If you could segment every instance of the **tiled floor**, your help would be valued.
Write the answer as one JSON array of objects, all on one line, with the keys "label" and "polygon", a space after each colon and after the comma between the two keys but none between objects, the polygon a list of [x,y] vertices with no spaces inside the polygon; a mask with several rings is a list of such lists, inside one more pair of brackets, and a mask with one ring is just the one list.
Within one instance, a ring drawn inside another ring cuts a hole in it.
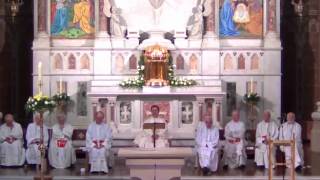
[{"label": "tiled floor", "polygon": [[[192,162],[187,162],[185,166],[182,171],[182,180],[200,180],[204,179],[209,180],[209,179],[216,180],[225,179],[223,180],[240,179],[251,179],[258,180],[267,179],[267,170],[260,170],[255,167],[253,160],[248,160],[246,168],[242,170],[236,169],[223,170],[220,166],[219,170],[211,176],[201,176],[198,170],[194,168]],[[83,179],[110,179],[120,180],[124,179],[129,180],[129,172],[125,165],[125,161],[122,159],[118,159],[115,165],[108,175],[102,174],[86,174],[86,176],[80,176],[80,168],[84,167],[84,159],[79,159],[74,167],[67,169],[49,169],[48,173],[56,179],[66,179],[70,180]],[[305,156],[306,166],[301,173],[297,173],[297,179],[305,179],[320,180],[320,154],[310,152],[308,144],[305,148]],[[37,173],[35,169],[27,166],[20,168],[0,168],[0,180],[5,179],[32,179]],[[282,179],[283,169],[281,168],[277,168],[274,172],[276,179]],[[288,175],[288,169],[286,173]]]}]

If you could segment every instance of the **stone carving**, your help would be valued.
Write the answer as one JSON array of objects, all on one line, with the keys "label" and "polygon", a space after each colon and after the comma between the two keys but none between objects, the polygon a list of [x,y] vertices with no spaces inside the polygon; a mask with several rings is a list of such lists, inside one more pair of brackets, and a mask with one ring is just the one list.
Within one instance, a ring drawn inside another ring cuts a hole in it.
[{"label": "stone carving", "polygon": [[131,102],[121,102],[120,105],[120,123],[123,124],[130,124],[131,122],[131,115],[132,111]]},{"label": "stone carving", "polygon": [[240,70],[244,70],[245,68],[245,56],[244,58],[243,54],[239,54],[241,55],[238,57],[238,69]]},{"label": "stone carving", "polygon": [[224,58],[224,70],[230,70],[234,69],[232,56],[228,53],[227,53]]},{"label": "stone carving", "polygon": [[254,70],[258,70],[259,68],[259,57],[256,53],[252,55],[251,60],[251,68],[249,69]]},{"label": "stone carving", "polygon": [[84,69],[89,70],[90,68],[90,59],[88,55],[86,54],[84,54],[80,59],[80,69]]},{"label": "stone carving", "polygon": [[181,120],[183,124],[192,124],[193,122],[193,103],[191,102],[182,102],[181,113],[182,111],[182,116]]},{"label": "stone carving", "polygon": [[197,6],[193,8],[192,12],[193,14],[189,19],[187,24],[188,36],[189,39],[201,39],[203,34],[203,9],[202,4],[198,4]]},{"label": "stone carving", "polygon": [[87,82],[78,82],[77,100],[77,115],[80,116],[87,116]]},{"label": "stone carving", "polygon": [[59,53],[55,55],[54,58],[54,69],[58,70],[59,68],[60,70],[63,69],[63,59],[60,53]]},{"label": "stone carving", "polygon": [[127,26],[127,25],[126,21],[122,15],[122,11],[121,9],[116,7],[115,3],[111,3],[107,0],[105,0],[104,7],[104,12],[107,17],[110,17],[110,33],[112,37],[124,38],[122,37],[124,37]]},{"label": "stone carving", "polygon": [[76,57],[72,54],[71,54],[68,59],[68,69],[76,69]]},{"label": "stone carving", "polygon": [[149,1],[151,5],[154,9],[153,10],[154,21],[154,25],[158,25],[160,20],[159,21],[161,14],[161,9],[160,9],[163,4],[165,0],[149,0]]}]

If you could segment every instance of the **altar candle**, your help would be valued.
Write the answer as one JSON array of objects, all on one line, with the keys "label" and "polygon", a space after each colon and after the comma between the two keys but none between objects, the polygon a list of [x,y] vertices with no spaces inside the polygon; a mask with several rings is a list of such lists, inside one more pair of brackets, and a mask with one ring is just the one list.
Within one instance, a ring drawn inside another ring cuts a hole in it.
[{"label": "altar candle", "polygon": [[42,63],[41,60],[38,64],[38,78],[39,84],[41,82],[42,78]]},{"label": "altar candle", "polygon": [[62,77],[60,75],[59,86],[59,94],[62,94]]}]

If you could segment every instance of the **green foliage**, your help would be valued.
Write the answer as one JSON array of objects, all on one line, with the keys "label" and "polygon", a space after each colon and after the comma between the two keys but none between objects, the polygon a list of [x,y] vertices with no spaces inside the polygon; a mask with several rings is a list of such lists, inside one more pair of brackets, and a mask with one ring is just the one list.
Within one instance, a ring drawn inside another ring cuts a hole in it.
[{"label": "green foliage", "polygon": [[32,113],[36,112],[40,112],[51,111],[56,107],[56,105],[55,101],[51,98],[47,97],[49,96],[43,96],[41,93],[33,97],[29,97],[26,103],[25,108],[28,113],[32,112]]},{"label": "green foliage", "polygon": [[260,96],[256,93],[248,93],[250,94],[245,94],[243,98],[243,99],[245,103],[254,105],[257,104],[260,100]]},{"label": "green foliage", "polygon": [[86,33],[80,29],[78,28],[71,28],[66,30],[65,30],[60,33],[60,35],[61,35],[67,38],[72,39],[76,39],[82,36],[86,35]]}]

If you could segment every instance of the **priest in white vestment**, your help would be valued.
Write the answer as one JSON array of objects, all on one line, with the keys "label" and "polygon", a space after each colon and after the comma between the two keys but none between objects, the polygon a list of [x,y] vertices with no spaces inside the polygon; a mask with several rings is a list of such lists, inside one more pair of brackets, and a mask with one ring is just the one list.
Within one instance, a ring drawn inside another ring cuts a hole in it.
[{"label": "priest in white vestment", "polygon": [[49,162],[52,167],[57,168],[65,168],[69,167],[73,164],[75,163],[76,159],[75,152],[72,145],[72,140],[73,128],[70,124],[66,123],[66,115],[61,113],[57,114],[57,119],[58,123],[53,126],[52,131],[52,137],[50,142],[49,153],[48,158],[49,156]]},{"label": "priest in white vestment", "polygon": [[[287,114],[287,122],[281,125],[279,139],[282,140],[295,140],[296,147],[295,148],[295,168],[298,170],[300,170],[304,164],[304,157],[303,152],[304,154],[302,141],[301,134],[302,130],[301,125],[296,122],[295,119],[295,114],[291,112]],[[286,161],[289,161],[291,158],[291,150],[289,146],[285,146],[287,147],[281,147],[281,150],[285,153]]]},{"label": "priest in white vestment", "polygon": [[38,114],[37,113],[34,117],[34,122],[28,125],[26,134],[27,146],[26,157],[27,163],[33,165],[37,165],[41,164],[41,153],[39,149],[40,141],[40,129],[41,123],[43,126],[43,134],[44,136],[43,143],[46,148],[48,145],[49,136],[48,133],[48,129],[46,125],[42,123],[41,122],[40,115]]},{"label": "priest in white vestment", "polygon": [[20,124],[16,123],[12,114],[7,114],[5,117],[5,122],[0,128],[0,165],[3,166],[21,166],[24,164],[25,160],[25,150],[23,147],[23,132]]},{"label": "priest in white vestment", "polygon": [[[168,137],[167,125],[164,126],[166,126],[165,129],[156,129],[155,132],[155,136],[154,138],[153,135],[153,130],[151,129],[145,129],[140,132],[136,137],[134,141],[134,145],[135,144],[141,148],[154,148],[154,139],[155,137],[155,148],[162,148],[167,147],[169,146]],[[160,110],[159,106],[155,105],[153,105],[152,107],[151,105],[151,110],[152,116],[145,120],[144,123],[162,123],[166,124],[166,121],[162,118],[159,116]]]},{"label": "priest in white vestment", "polygon": [[241,121],[240,120],[240,115],[239,111],[233,111],[232,114],[232,120],[228,123],[227,124],[225,128],[225,142],[223,158],[224,164],[224,168],[230,167],[231,168],[241,168],[245,167],[246,162],[245,143],[245,124]]},{"label": "priest in white vestment", "polygon": [[96,113],[95,118],[95,122],[92,122],[89,126],[86,135],[86,147],[88,148],[89,152],[89,162],[91,167],[90,172],[101,172],[108,173],[108,157],[110,153],[111,144],[112,138],[112,132],[111,128],[107,124],[103,122],[104,118],[104,113],[100,111]]},{"label": "priest in white vestment", "polygon": [[[262,121],[258,123],[256,131],[256,140],[255,159],[256,165],[261,168],[268,168],[269,166],[269,156],[268,141],[270,140],[274,140],[278,139],[279,133],[279,129],[278,125],[275,121],[271,120],[271,115],[269,111],[265,111],[263,115],[263,119]],[[275,148],[273,148],[272,155],[272,161],[275,162]]]},{"label": "priest in white vestment", "polygon": [[210,172],[214,172],[217,170],[218,166],[218,159],[219,161],[218,152],[219,134],[219,130],[218,128],[213,126],[212,117],[211,115],[205,115],[204,118],[204,125],[202,125],[198,126],[196,133],[196,139],[195,137],[197,150],[200,166],[203,170],[203,174],[206,175]]}]

